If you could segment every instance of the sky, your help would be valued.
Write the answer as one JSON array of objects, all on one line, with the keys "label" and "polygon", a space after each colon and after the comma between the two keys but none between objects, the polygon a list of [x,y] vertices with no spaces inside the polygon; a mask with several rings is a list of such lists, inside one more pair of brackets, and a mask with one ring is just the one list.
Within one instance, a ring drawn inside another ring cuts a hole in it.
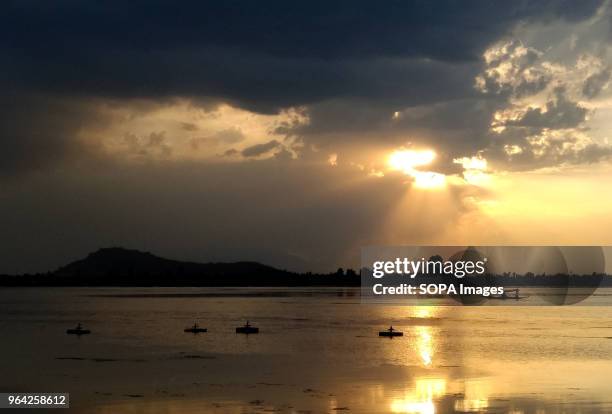
[{"label": "sky", "polygon": [[358,267],[362,245],[612,245],[612,133],[612,47],[612,4],[608,1],[492,1],[286,2],[202,1],[178,5],[169,1],[89,2],[35,0],[3,3],[0,21],[0,273],[49,271],[101,247],[122,246],[181,260],[208,261],[252,260],[295,271],[330,271],[340,267]]}]

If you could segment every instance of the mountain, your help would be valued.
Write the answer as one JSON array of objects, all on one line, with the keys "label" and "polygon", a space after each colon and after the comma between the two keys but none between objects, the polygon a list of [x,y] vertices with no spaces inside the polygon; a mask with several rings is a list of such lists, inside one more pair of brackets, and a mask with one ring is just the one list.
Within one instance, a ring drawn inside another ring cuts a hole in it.
[{"label": "mountain", "polygon": [[207,263],[185,262],[163,258],[150,253],[116,247],[100,249],[84,258],[63,266],[55,271],[44,274],[13,276],[0,276],[0,285],[9,286],[142,286],[355,286],[359,285],[359,277],[352,271],[345,273],[340,271],[330,274],[300,274],[278,269],[255,262],[215,263]]}]

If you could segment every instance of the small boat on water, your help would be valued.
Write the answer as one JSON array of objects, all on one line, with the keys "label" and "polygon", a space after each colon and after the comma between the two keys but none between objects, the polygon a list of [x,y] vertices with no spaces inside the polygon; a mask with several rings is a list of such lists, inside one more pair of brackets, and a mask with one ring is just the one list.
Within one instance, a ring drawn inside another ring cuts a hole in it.
[{"label": "small boat on water", "polygon": [[380,331],[379,334],[380,337],[398,337],[403,336],[403,332],[399,331],[396,331],[391,325],[387,330],[383,331]]},{"label": "small boat on water", "polygon": [[79,335],[79,336],[82,335],[89,334],[92,332],[91,331],[82,327],[81,323],[78,323],[75,329],[68,329],[66,330],[66,334]]},{"label": "small boat on water", "polygon": [[490,298],[493,299],[510,300],[508,299],[520,300],[524,299],[528,297],[527,295],[521,295],[520,292],[519,288],[514,288],[510,289],[505,289],[501,295],[495,295]]},{"label": "small boat on water", "polygon": [[197,323],[193,323],[195,324],[191,327],[183,329],[185,333],[192,333],[196,334],[199,333],[203,333],[207,332],[207,328],[200,328]]},{"label": "small boat on water", "polygon": [[249,334],[255,334],[259,333],[259,328],[251,326],[248,320],[245,325],[241,327],[237,327],[236,329],[236,333]]}]

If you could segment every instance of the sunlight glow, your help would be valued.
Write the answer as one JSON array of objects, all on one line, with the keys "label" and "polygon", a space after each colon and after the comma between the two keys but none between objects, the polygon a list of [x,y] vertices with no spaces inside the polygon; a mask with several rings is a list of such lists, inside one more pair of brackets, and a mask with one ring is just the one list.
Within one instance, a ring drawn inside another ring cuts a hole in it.
[{"label": "sunlight glow", "polygon": [[402,171],[406,173],[409,173],[413,171],[415,167],[426,165],[430,164],[436,157],[435,151],[427,150],[418,151],[414,150],[399,150],[392,153],[389,158],[389,164],[393,169]]},{"label": "sunlight glow", "polygon": [[479,156],[474,156],[472,157],[454,158],[453,163],[462,165],[464,169],[469,170],[480,170],[482,171],[486,170],[488,165],[487,160]]},{"label": "sunlight glow", "polygon": [[453,159],[453,163],[459,164],[464,168],[463,177],[466,183],[477,186],[483,187],[491,185],[492,179],[491,175],[486,172],[488,169],[488,161],[479,154],[477,156],[457,158]]},{"label": "sunlight glow", "polygon": [[489,186],[493,180],[491,175],[479,170],[465,170],[463,173],[464,180],[468,183],[474,185],[482,187]]},{"label": "sunlight glow", "polygon": [[430,164],[436,157],[436,153],[431,150],[407,150],[403,149],[395,151],[389,156],[388,163],[389,167],[394,170],[400,171],[413,178],[416,187],[426,189],[431,189],[443,187],[446,183],[446,178],[444,174],[428,171],[420,171],[415,168]]},{"label": "sunlight glow", "polygon": [[446,178],[444,174],[437,173],[433,172],[426,172],[414,171],[411,175],[415,180],[415,186],[419,188],[431,189],[434,188],[439,188],[444,186],[446,182]]}]

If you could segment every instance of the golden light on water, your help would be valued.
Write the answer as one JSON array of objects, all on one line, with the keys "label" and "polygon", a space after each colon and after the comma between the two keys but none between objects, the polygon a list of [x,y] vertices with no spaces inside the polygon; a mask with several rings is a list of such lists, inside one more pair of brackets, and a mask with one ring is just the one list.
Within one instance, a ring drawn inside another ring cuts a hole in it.
[{"label": "golden light on water", "polygon": [[402,399],[392,400],[391,407],[391,411],[395,413],[408,413],[431,414],[435,414],[435,406],[432,401],[420,402],[407,401]]},{"label": "golden light on water", "polygon": [[423,378],[418,378],[416,381],[416,385],[415,390],[418,397],[422,399],[427,400],[444,395],[446,391],[446,380],[442,378],[431,378],[425,377]]},{"label": "golden light on water", "polygon": [[[401,398],[392,399],[390,406],[390,410],[395,413],[434,414],[436,411],[435,400],[445,395],[447,388],[447,382],[445,378],[433,377],[420,377],[415,380],[414,390],[406,391]],[[416,339],[415,341],[417,354],[425,367],[430,367],[433,361],[434,347],[432,328],[429,326],[416,326]],[[419,307],[415,309],[415,316],[419,318],[427,319],[432,317],[432,307]]]},{"label": "golden light on water", "polygon": [[477,379],[470,379],[465,382],[464,397],[465,398],[456,400],[454,404],[454,410],[461,412],[481,412],[489,407],[489,390],[486,384],[486,381]]},{"label": "golden light on water", "polygon": [[424,377],[417,379],[414,390],[406,393],[402,398],[396,398],[391,401],[390,410],[395,413],[435,414],[435,407],[434,400],[442,396],[446,393],[446,380],[442,378],[432,378]]},{"label": "golden light on water", "polygon": [[430,330],[431,328],[427,326],[419,326],[417,332],[417,347],[419,355],[422,361],[423,365],[427,366],[431,366],[432,362],[433,354],[433,345],[432,336]]},{"label": "golden light on water", "polygon": [[415,308],[414,313],[415,317],[420,318],[427,318],[432,317],[432,315],[434,310],[432,306],[419,306]]},{"label": "golden light on water", "polygon": [[[432,328],[429,326],[416,326],[416,340],[415,342],[418,355],[419,355],[424,366],[428,367],[432,365],[434,350],[434,345]],[[424,306],[415,308],[414,313],[415,317],[426,319],[433,317],[434,312],[434,308],[429,306]]]}]

